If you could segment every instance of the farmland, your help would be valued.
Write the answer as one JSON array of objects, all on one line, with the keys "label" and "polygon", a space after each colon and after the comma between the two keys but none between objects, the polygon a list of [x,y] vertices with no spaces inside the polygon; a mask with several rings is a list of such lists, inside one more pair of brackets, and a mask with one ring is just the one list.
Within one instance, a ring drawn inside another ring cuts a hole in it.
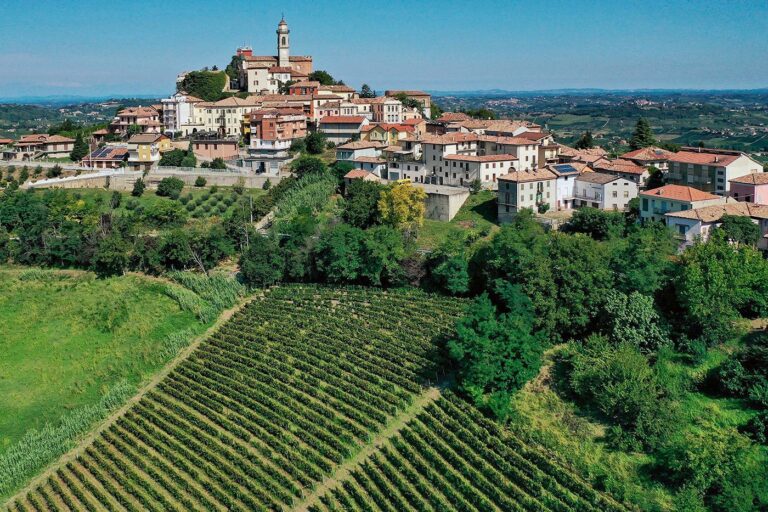
[{"label": "farmland", "polygon": [[509,433],[444,388],[451,375],[445,374],[441,345],[466,303],[461,300],[429,295],[413,289],[381,291],[356,287],[334,288],[294,285],[271,289],[238,312],[123,415],[115,419],[94,441],[77,449],[9,505],[11,510],[566,510],[623,510],[622,506],[597,491],[545,451]]}]

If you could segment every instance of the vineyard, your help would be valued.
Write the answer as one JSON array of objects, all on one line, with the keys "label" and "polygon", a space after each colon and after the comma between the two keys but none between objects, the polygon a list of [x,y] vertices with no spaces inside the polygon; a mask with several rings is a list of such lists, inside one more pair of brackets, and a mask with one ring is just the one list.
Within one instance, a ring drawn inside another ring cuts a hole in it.
[{"label": "vineyard", "polygon": [[383,510],[625,510],[622,506],[600,493],[540,449],[518,439],[485,418],[449,391],[437,390],[443,382],[440,345],[465,305],[459,300],[428,295],[413,289],[383,292],[362,288],[328,288],[308,286],[288,286],[274,289],[239,312],[130,409],[32,488],[7,505],[13,511],[52,510]]}]

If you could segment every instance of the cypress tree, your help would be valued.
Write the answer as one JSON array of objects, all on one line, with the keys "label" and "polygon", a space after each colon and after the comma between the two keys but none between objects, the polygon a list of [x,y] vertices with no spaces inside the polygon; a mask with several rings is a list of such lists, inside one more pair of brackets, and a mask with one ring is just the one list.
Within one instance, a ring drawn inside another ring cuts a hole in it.
[{"label": "cypress tree", "polygon": [[639,118],[636,125],[635,130],[629,144],[632,151],[635,150],[655,145],[656,141],[650,126],[647,120],[643,118]]},{"label": "cypress tree", "polygon": [[78,132],[73,147],[73,149],[70,154],[70,159],[74,162],[78,162],[88,155],[89,151],[89,148],[83,137],[82,132]]}]

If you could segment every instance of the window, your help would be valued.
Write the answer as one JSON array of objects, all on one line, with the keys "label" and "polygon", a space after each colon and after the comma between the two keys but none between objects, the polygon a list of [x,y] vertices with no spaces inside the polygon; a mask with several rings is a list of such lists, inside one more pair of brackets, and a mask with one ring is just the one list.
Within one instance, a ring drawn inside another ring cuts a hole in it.
[{"label": "window", "polygon": [[613,191],[613,198],[617,198],[618,197],[618,193],[617,191]]},{"label": "window", "polygon": [[644,211],[648,211],[648,200],[647,198],[643,198],[642,201],[642,210]]},{"label": "window", "polygon": [[623,197],[626,198],[630,197],[629,196],[629,192],[628,191],[624,191],[623,193]]},{"label": "window", "polygon": [[678,224],[678,231],[680,235],[685,235],[687,231],[687,226],[680,224]]}]

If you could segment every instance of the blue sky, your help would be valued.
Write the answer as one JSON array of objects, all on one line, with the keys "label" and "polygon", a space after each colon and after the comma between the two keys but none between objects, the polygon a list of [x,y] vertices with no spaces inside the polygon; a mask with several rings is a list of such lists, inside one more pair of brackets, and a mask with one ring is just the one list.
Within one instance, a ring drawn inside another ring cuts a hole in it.
[{"label": "blue sky", "polygon": [[215,65],[225,66],[237,45],[250,44],[256,54],[275,54],[275,28],[283,11],[292,31],[292,54],[313,55],[316,69],[325,69],[356,88],[364,81],[377,89],[406,88],[453,90],[504,88],[514,90],[597,87],[602,88],[768,88],[768,0],[633,1],[629,0],[466,1],[438,0],[373,2],[340,0],[333,1],[189,0],[182,2],[103,0],[3,0],[0,18],[0,96],[51,94],[170,94],[177,72]]}]

